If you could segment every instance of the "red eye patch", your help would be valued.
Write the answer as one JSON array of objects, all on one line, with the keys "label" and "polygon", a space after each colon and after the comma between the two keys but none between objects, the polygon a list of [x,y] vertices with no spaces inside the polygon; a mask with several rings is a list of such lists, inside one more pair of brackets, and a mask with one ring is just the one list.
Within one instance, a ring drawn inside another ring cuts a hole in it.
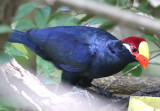
[{"label": "red eye patch", "polygon": [[137,47],[136,47],[132,45],[130,45],[130,47],[132,55],[137,56],[138,55],[138,51]]}]

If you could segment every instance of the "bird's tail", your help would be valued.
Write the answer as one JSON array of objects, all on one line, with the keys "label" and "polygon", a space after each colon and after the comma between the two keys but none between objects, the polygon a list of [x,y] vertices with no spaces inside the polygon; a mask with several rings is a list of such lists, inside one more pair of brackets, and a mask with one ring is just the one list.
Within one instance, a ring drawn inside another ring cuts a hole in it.
[{"label": "bird's tail", "polygon": [[51,59],[47,56],[49,55],[46,55],[42,49],[37,45],[28,40],[28,34],[27,33],[15,30],[16,31],[13,31],[8,41],[18,43],[20,43],[25,45],[32,50],[37,54],[42,57],[42,58],[46,60],[50,60]]},{"label": "bird's tail", "polygon": [[37,45],[34,44],[28,40],[28,36],[27,33],[15,30],[11,33],[11,35],[8,41],[16,43],[20,43],[25,45],[29,48],[35,52],[36,52],[37,49]]},{"label": "bird's tail", "polygon": [[27,37],[27,33],[15,30],[14,30],[11,35],[9,39],[10,42],[20,43],[28,46],[28,45],[33,44],[29,41],[28,41]]},{"label": "bird's tail", "polygon": [[25,45],[32,50],[37,53],[38,46],[35,44],[34,44],[28,40],[28,34],[27,33],[15,30],[14,30],[11,35],[9,39],[10,42],[20,43]]}]

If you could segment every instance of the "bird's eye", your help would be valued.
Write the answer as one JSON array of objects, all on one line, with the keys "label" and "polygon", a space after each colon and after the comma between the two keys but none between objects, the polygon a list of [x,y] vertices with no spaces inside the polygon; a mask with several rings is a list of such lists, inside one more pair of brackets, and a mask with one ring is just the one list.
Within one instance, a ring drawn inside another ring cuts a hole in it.
[{"label": "bird's eye", "polygon": [[133,47],[132,50],[134,52],[138,51],[137,50],[136,47]]}]

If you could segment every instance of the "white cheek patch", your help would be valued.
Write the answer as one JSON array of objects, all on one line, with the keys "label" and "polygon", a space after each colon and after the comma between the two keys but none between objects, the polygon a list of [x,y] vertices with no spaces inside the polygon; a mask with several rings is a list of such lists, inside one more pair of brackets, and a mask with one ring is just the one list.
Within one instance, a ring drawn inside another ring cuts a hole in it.
[{"label": "white cheek patch", "polygon": [[130,48],[129,44],[123,43],[123,44],[130,52],[131,53],[132,53]]}]

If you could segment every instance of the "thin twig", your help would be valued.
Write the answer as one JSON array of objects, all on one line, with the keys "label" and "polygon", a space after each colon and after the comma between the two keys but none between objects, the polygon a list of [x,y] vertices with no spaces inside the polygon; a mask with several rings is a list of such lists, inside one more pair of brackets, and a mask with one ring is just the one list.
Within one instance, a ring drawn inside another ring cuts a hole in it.
[{"label": "thin twig", "polygon": [[[114,84],[117,80],[121,78],[133,70],[139,67],[141,65],[139,64],[129,70],[119,77],[114,81],[110,84],[103,89],[105,89],[109,88],[112,84]],[[157,57],[158,56],[160,56],[160,54],[158,54],[154,56],[149,59],[150,60],[151,60]]]},{"label": "thin twig", "polygon": [[80,25],[84,26],[88,25],[90,21],[91,22],[95,17],[93,17],[91,18],[85,22],[84,22]]},{"label": "thin twig", "polygon": [[154,42],[155,45],[159,48],[160,48],[160,45],[156,42]]},{"label": "thin twig", "polygon": [[[160,47],[160,46],[155,40],[154,43],[159,49]],[[159,39],[155,33],[154,36],[156,39]]]},{"label": "thin twig", "polygon": [[160,65],[160,63],[150,62],[149,63],[149,64],[156,65]]},{"label": "thin twig", "polygon": [[110,84],[103,89],[106,89],[108,88],[113,84],[119,79],[127,74],[133,70],[140,66],[140,64],[137,65],[126,72],[122,75],[120,76],[114,81]]},{"label": "thin twig", "polygon": [[43,73],[45,69],[45,67],[42,67],[39,72],[36,76],[38,77],[43,74]]},{"label": "thin twig", "polygon": [[156,54],[156,55],[152,57],[151,56],[149,60],[151,60],[157,57],[158,56],[160,56],[160,54]]}]

